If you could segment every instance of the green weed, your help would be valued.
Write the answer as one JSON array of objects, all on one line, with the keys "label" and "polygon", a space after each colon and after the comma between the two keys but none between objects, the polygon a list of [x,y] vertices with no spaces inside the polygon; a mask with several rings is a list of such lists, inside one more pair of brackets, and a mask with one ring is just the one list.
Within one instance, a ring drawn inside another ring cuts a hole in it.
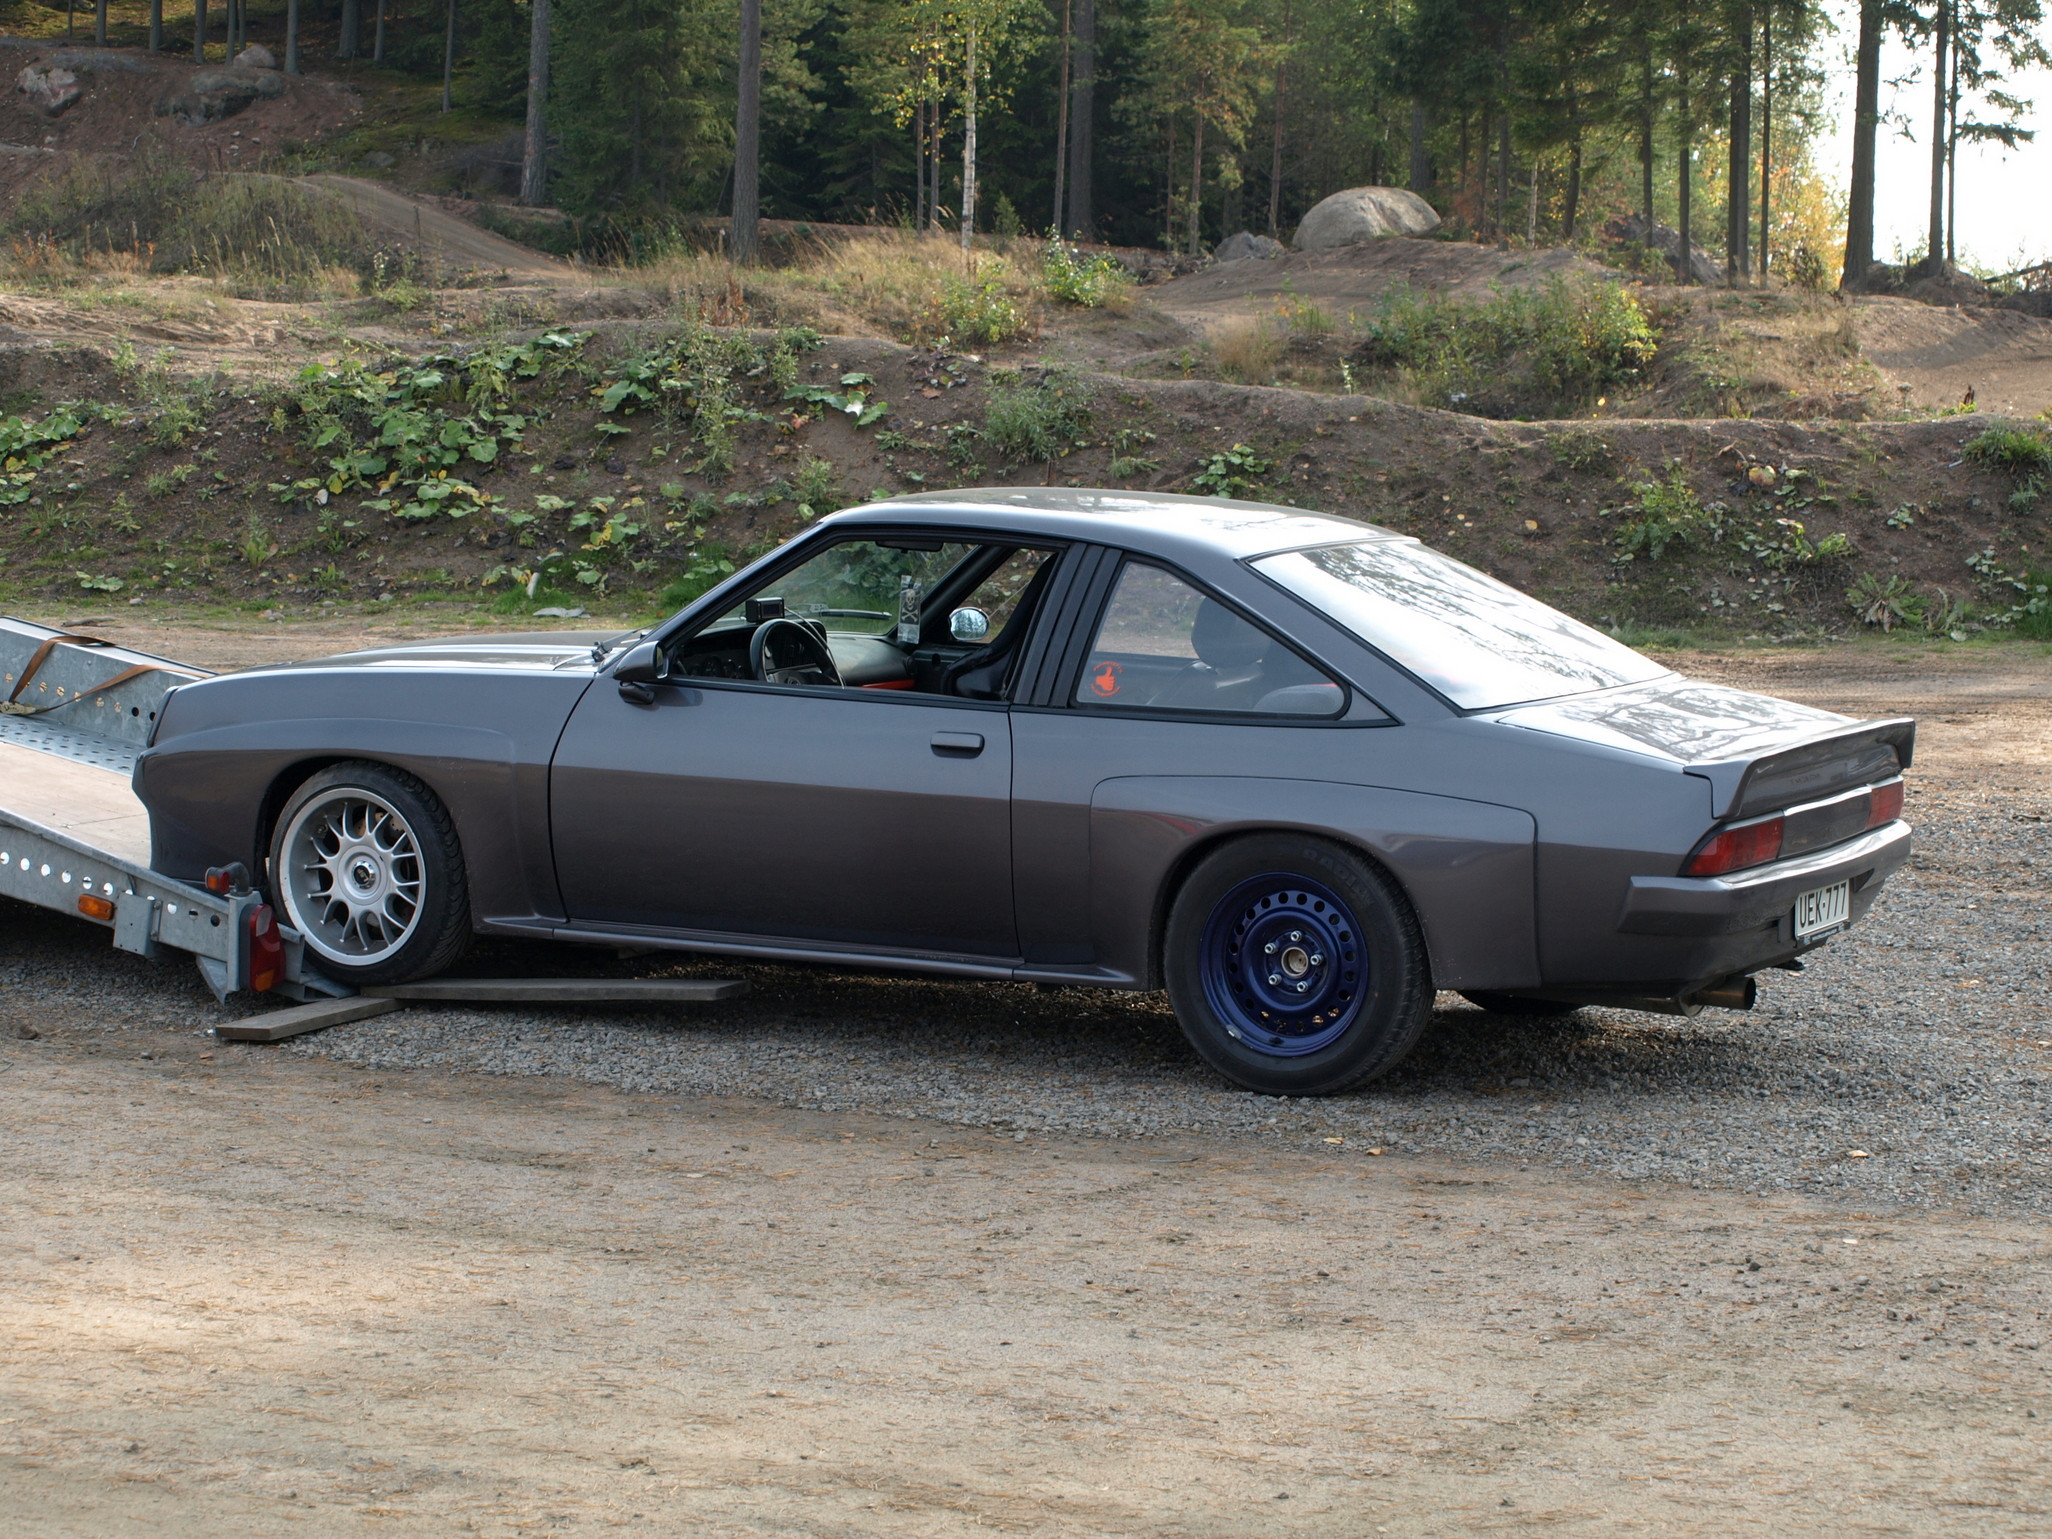
[{"label": "green weed", "polygon": [[1131,281],[1123,266],[1111,257],[1086,254],[1052,236],[1043,248],[1041,278],[1043,290],[1054,300],[1083,308],[1117,308],[1130,296]]},{"label": "green weed", "polygon": [[952,274],[943,279],[920,329],[943,348],[962,344],[995,345],[1021,337],[1029,331],[1030,321],[1023,307],[1006,291],[1004,267],[998,263],[979,262],[972,278]]},{"label": "green weed", "polygon": [[1847,601],[1862,622],[1890,632],[1898,625],[1921,624],[1927,615],[1925,601],[1916,594],[1912,585],[1900,575],[1883,576],[1871,572],[1861,574],[1846,592]]},{"label": "green weed", "polygon": [[1577,472],[1599,473],[1609,470],[1614,462],[1614,453],[1609,444],[1595,433],[1576,429],[1563,429],[1548,434],[1545,441],[1556,464],[1564,469]]},{"label": "green weed", "polygon": [[1247,444],[1237,443],[1230,448],[1210,456],[1191,479],[1191,489],[1198,494],[1232,499],[1241,497],[1274,468],[1274,464]]},{"label": "green weed", "polygon": [[2052,475],[2052,439],[2033,429],[2007,426],[1988,429],[1966,441],[1961,450],[1965,458],[1983,469],[2009,474],[2015,484],[2007,502],[2012,511],[2027,512],[2039,502]]},{"label": "green weed", "polygon": [[1614,540],[1620,562],[1630,562],[1642,554],[1649,560],[1660,560],[1672,543],[1691,543],[1712,521],[1679,463],[1670,466],[1664,479],[1643,481],[1634,486],[1635,502],[1621,507],[1602,509],[1600,515],[1619,519]]},{"label": "green weed", "polygon": [[834,511],[834,505],[839,499],[834,465],[827,458],[808,455],[797,467],[791,493],[800,518],[809,520],[824,513]]}]

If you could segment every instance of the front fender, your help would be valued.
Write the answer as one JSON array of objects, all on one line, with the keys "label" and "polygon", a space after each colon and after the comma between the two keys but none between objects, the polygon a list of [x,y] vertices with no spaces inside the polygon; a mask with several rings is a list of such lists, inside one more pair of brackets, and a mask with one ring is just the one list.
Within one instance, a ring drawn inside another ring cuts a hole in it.
[{"label": "front fender", "polygon": [[1090,827],[1092,929],[1098,961],[1119,974],[1152,981],[1157,973],[1155,951],[1175,882],[1205,848],[1234,833],[1285,830],[1337,838],[1381,863],[1407,893],[1423,927],[1436,986],[1452,989],[1515,989],[1539,984],[1535,915],[1534,818],[1521,809],[1464,799],[1330,782],[1238,777],[1128,777],[1101,781],[1092,795]]}]

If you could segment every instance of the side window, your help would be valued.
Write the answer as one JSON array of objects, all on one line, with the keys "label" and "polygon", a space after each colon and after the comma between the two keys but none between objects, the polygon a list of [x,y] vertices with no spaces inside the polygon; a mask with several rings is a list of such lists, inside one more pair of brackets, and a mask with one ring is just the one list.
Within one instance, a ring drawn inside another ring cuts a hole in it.
[{"label": "side window", "polygon": [[1345,690],[1278,639],[1164,569],[1130,560],[1119,575],[1074,694],[1076,704],[1152,710],[1285,716],[1335,717],[1345,708]]}]

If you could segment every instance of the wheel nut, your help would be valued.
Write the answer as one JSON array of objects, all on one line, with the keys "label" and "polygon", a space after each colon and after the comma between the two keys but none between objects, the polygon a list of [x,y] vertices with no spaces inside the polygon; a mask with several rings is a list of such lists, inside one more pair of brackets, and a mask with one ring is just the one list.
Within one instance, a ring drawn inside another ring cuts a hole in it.
[{"label": "wheel nut", "polygon": [[1272,955],[1276,953],[1278,949],[1278,943],[1271,940],[1264,948],[1264,954]]},{"label": "wheel nut", "polygon": [[1322,954],[1313,952],[1309,958],[1310,965],[1315,966],[1323,966],[1325,959]]},{"label": "wheel nut", "polygon": [[1301,994],[1308,992],[1309,986],[1308,980],[1305,982],[1300,982],[1295,985],[1296,991]]},{"label": "wheel nut", "polygon": [[1280,974],[1271,973],[1268,977],[1267,982],[1272,986],[1280,985],[1283,981]]},{"label": "wheel nut", "polygon": [[1292,930],[1288,937],[1291,942],[1301,942],[1303,938],[1302,932],[1298,930]]}]

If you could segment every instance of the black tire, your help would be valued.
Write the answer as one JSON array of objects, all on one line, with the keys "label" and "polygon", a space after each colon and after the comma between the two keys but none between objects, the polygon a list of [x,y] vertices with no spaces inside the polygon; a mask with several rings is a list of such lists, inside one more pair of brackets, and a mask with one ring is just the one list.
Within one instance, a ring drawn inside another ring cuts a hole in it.
[{"label": "black tire", "polygon": [[1494,1015],[1550,1018],[1572,1014],[1583,1007],[1577,1004],[1563,1001],[1532,999],[1490,991],[1462,991],[1462,997],[1480,1009]]},{"label": "black tire", "polygon": [[409,982],[437,975],[459,959],[471,935],[465,863],[453,821],[434,793],[413,775],[371,762],[344,762],[317,772],[293,792],[276,821],[269,853],[270,890],[281,921],[301,933],[311,965],[338,982],[361,985]]},{"label": "black tire", "polygon": [[[1199,1055],[1231,1083],[1254,1092],[1295,1096],[1336,1094],[1387,1073],[1412,1049],[1430,1018],[1434,993],[1422,930],[1401,888],[1379,867],[1339,845],[1309,836],[1269,833],[1237,839],[1208,854],[1189,874],[1174,899],[1165,933],[1163,967],[1177,1019]],[[1346,936],[1336,947],[1295,948],[1306,969],[1297,975],[1334,1003],[1329,1015],[1314,1014],[1299,1022],[1257,1007],[1270,997],[1245,972],[1247,961],[1302,932],[1290,929],[1263,946],[1263,924],[1291,925],[1290,904],[1299,900],[1312,938]],[[1336,897],[1345,920],[1319,932],[1319,911]],[[1267,913],[1263,894],[1272,889],[1284,906]],[[1328,971],[1324,950],[1335,951]]]}]

